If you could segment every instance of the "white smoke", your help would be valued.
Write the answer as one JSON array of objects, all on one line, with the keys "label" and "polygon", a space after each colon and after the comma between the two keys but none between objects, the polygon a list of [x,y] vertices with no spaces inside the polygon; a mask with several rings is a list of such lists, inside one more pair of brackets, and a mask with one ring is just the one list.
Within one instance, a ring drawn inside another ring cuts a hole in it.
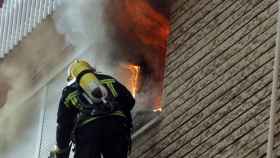
[{"label": "white smoke", "polygon": [[[0,61],[0,119],[0,124],[1,128],[0,133],[0,158],[5,157],[6,152],[13,157],[19,157],[15,155],[21,154],[19,149],[21,145],[30,144],[33,140],[38,138],[34,135],[33,139],[26,139],[24,133],[30,131],[39,120],[35,120],[38,116],[38,110],[40,110],[40,98],[32,96],[43,87],[51,79],[67,65],[74,57],[82,57],[95,64],[97,68],[110,74],[111,67],[107,67],[108,59],[111,49],[109,40],[106,35],[106,27],[103,21],[102,14],[102,0],[79,0],[77,1],[65,1],[56,11],[54,15],[55,25],[60,33],[65,36],[66,44],[61,46],[63,48],[74,48],[74,50],[66,51],[59,54],[56,54],[50,51],[48,54],[38,53],[34,46],[30,48],[28,53],[22,52],[11,52],[14,53],[18,53],[5,58],[4,60]],[[32,36],[31,39],[27,39],[29,46],[36,43]],[[17,149],[16,152],[12,150]]]},{"label": "white smoke", "polygon": [[65,0],[62,4],[58,11],[54,14],[54,18],[56,23],[57,30],[65,35],[66,42],[70,45],[74,46],[76,52],[83,54],[82,57],[89,61],[100,71],[104,71],[107,73],[113,74],[115,67],[111,65],[111,52],[114,52],[114,43],[109,37],[107,30],[107,25],[105,24],[104,11],[104,6],[105,0],[79,0],[71,1]]},{"label": "white smoke", "polygon": [[[62,70],[73,58],[81,58],[85,59],[95,66],[97,70],[117,77],[117,73],[119,68],[114,57],[121,50],[111,38],[108,26],[105,20],[104,4],[108,1],[106,0],[64,0],[61,6],[55,11],[53,18],[58,32],[65,36],[66,43],[64,48],[73,48],[73,52],[69,54],[67,51],[58,55],[51,52],[48,54],[41,54],[31,50],[28,55],[17,54],[14,58],[5,63],[0,61],[0,70],[1,76],[0,83],[6,84],[5,81],[10,85],[4,89],[0,86],[0,107],[5,104],[0,110],[0,126],[5,128],[0,129],[0,157],[2,158],[1,154],[9,150],[8,148],[13,148],[13,145],[17,145],[21,142],[26,141],[22,133],[26,132],[28,128],[32,128],[31,124],[34,122],[34,111],[39,110],[35,108],[40,101],[40,97],[33,97],[35,101],[29,100],[26,101],[26,97],[30,98],[43,86],[58,73],[58,69]],[[150,94],[145,92],[140,94],[138,98],[141,104],[145,104],[145,97],[153,96],[156,94]],[[9,96],[6,104],[5,105],[7,89]]]},{"label": "white smoke", "polygon": [[[126,54],[121,51],[126,51],[124,47],[130,47],[129,45],[125,46],[119,45],[120,43],[112,39],[114,32],[109,32],[113,26],[107,26],[114,23],[108,22],[108,14],[113,14],[104,12],[110,10],[110,0],[77,0],[73,1],[65,0],[59,10],[55,13],[54,17],[58,31],[65,35],[66,40],[69,45],[73,45],[76,51],[82,53],[81,58],[91,62],[97,69],[99,71],[112,75],[117,78],[128,87],[130,87],[130,78],[128,77],[124,78],[122,77],[130,74],[129,69],[123,69],[128,72],[124,72],[119,64],[121,62],[124,64],[128,64],[129,62],[124,61],[122,55],[129,55],[137,57],[133,53],[133,52]],[[154,103],[155,98],[158,97],[161,88],[154,86],[153,81],[146,79],[144,80],[148,83],[144,83],[142,90],[137,96],[136,105],[133,112],[133,116],[139,111],[151,111],[154,105],[148,105]],[[135,59],[136,62],[139,59]]]}]

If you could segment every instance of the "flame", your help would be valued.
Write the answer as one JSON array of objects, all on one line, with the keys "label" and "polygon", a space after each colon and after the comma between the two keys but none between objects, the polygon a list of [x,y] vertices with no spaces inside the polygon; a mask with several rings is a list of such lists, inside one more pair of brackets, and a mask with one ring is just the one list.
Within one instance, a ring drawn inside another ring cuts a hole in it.
[{"label": "flame", "polygon": [[162,108],[157,108],[152,111],[154,112],[162,112]]},{"label": "flame", "polygon": [[143,50],[139,50],[146,58],[150,59],[151,55],[154,57],[156,56],[159,58],[154,60],[164,59],[167,45],[167,41],[170,31],[170,27],[169,23],[168,18],[151,6],[150,2],[147,0],[110,0],[108,5],[108,9],[107,13],[112,13],[107,15],[113,25],[118,30],[117,35],[121,42],[124,38],[126,42],[124,44],[126,47],[129,43],[130,46],[134,44],[138,45],[133,47],[140,47],[140,49],[144,49],[144,47],[151,51]]},{"label": "flame", "polygon": [[[166,24],[168,24],[168,21],[160,14],[153,9],[146,1],[140,0],[136,0],[130,1],[132,0],[125,0],[125,4],[127,7],[127,11],[131,16],[135,17],[131,19],[134,24],[135,22],[135,30],[134,30],[136,34],[145,44],[150,45],[157,46],[161,46],[162,42],[163,41],[158,39],[166,39],[166,38],[169,33],[169,29]],[[153,34],[148,34],[148,33],[152,33]],[[157,37],[157,39],[154,38]]]},{"label": "flame", "polygon": [[161,96],[157,96],[154,101],[154,105],[153,112],[161,112],[162,111],[161,104]]},{"label": "flame", "polygon": [[115,17],[119,26],[121,30],[128,38],[130,37],[132,38],[137,37],[143,44],[158,48],[158,47],[162,48],[166,48],[165,44],[170,31],[169,23],[167,18],[166,18],[157,11],[145,0],[124,0],[121,2],[117,0],[119,5],[122,6],[120,10],[122,13]]},{"label": "flame", "polygon": [[[142,80],[149,83],[145,83],[141,84],[141,89],[148,85],[154,86],[149,88],[152,95],[148,97],[146,105],[152,105],[154,110],[160,107],[160,101],[163,85],[165,59],[165,55],[167,46],[167,41],[170,31],[170,27],[168,19],[154,4],[156,0],[110,0],[106,4],[106,16],[113,32],[113,37],[120,46],[122,53],[121,52],[123,58],[130,63],[136,63],[141,65]],[[134,74],[131,80],[127,84],[129,88],[135,96],[139,87],[138,85],[139,75],[135,75],[137,71],[141,71],[131,67],[130,71]],[[160,4],[160,0],[157,0]]]},{"label": "flame", "polygon": [[108,14],[109,20],[117,31],[115,36],[124,48],[128,48],[126,53],[135,57],[131,60],[142,64],[144,63],[145,72],[151,72],[152,76],[151,79],[156,82],[158,87],[162,87],[163,76],[164,70],[165,56],[167,45],[167,41],[170,31],[170,27],[169,22],[167,17],[166,17],[152,6],[148,0],[110,0],[110,4],[108,4]]},{"label": "flame", "polygon": [[127,65],[128,70],[129,69],[132,74],[132,76],[130,80],[131,90],[133,96],[135,97],[138,90],[138,85],[140,73],[140,66],[136,65]]}]

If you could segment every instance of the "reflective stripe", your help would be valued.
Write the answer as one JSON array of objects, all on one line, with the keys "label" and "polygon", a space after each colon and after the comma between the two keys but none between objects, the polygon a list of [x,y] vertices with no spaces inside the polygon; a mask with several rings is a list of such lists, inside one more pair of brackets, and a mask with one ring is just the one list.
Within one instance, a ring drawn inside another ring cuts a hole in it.
[{"label": "reflective stripe", "polygon": [[104,117],[105,116],[98,116],[100,117],[96,116],[98,117],[93,117],[82,122],[79,126],[79,127],[83,126],[92,121],[96,120],[96,119]]},{"label": "reflective stripe", "polygon": [[68,109],[69,107],[70,109],[70,105],[68,104],[72,103],[73,106],[77,108],[79,108],[78,103],[78,98],[77,98],[79,94],[78,95],[78,91],[73,91],[75,92],[71,92],[66,98],[64,103]]},{"label": "reflective stripe", "polygon": [[114,116],[119,116],[126,117],[126,115],[121,111],[117,111],[109,115]]},{"label": "reflective stripe", "polygon": [[88,119],[84,121],[79,125],[80,127],[86,125],[88,123],[100,118],[111,116],[118,116],[125,117],[126,119],[126,115],[121,111],[116,111],[112,113],[107,115],[93,117]]},{"label": "reflective stripe", "polygon": [[116,97],[118,96],[118,94],[114,87],[113,83],[117,82],[113,79],[104,79],[99,81],[103,84],[107,84],[106,85],[110,90],[113,96]]}]

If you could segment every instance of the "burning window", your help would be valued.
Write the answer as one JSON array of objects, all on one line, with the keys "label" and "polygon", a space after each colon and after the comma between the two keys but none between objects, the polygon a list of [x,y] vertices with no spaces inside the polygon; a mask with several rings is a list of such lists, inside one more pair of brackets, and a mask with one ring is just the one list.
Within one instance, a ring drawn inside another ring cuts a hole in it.
[{"label": "burning window", "polygon": [[[56,21],[61,31],[66,34],[66,40],[77,49],[83,49],[76,52],[85,52],[93,56],[93,62],[99,70],[105,73],[110,73],[119,78],[132,92],[136,99],[136,105],[133,112],[136,121],[134,121],[136,128],[140,127],[141,122],[138,124],[137,120],[150,120],[161,111],[160,101],[162,96],[164,67],[165,63],[165,56],[168,36],[170,31],[168,17],[168,5],[166,0],[107,0],[85,1],[80,0],[78,1],[65,1],[66,3],[63,14],[57,11]],[[144,119],[137,119],[142,117]]]},{"label": "burning window", "polygon": [[155,117],[162,109],[160,103],[162,95],[164,66],[167,41],[168,36],[170,31],[168,17],[168,5],[166,1],[162,0],[108,0],[107,9],[105,9],[106,16],[113,32],[113,36],[121,51],[121,60],[128,64],[121,64],[122,70],[128,73],[121,73],[121,79],[126,81],[126,85],[131,91],[136,99],[136,104],[134,112],[134,119],[135,129],[139,128],[144,124]]}]

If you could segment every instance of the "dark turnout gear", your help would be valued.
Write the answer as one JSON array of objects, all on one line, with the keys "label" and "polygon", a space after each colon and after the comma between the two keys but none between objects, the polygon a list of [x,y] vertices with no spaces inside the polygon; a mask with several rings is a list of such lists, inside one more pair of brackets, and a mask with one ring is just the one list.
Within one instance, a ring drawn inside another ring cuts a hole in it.
[{"label": "dark turnout gear", "polygon": [[77,132],[78,133],[76,140],[76,150],[77,150],[75,158],[100,158],[100,152],[106,158],[127,158],[128,147],[130,142],[130,133],[121,117],[108,117],[106,118],[102,118],[85,126],[78,128]]},{"label": "dark turnout gear", "polygon": [[[130,130],[132,126],[132,121],[130,112],[135,104],[135,101],[130,92],[120,83],[117,80],[110,76],[102,74],[94,74],[100,82],[106,89],[108,93],[105,100],[101,102],[92,102],[90,98],[81,86],[77,80],[63,89],[62,96],[60,100],[57,116],[57,134],[56,132],[57,145],[59,149],[64,149],[68,148],[71,141],[75,141],[75,158],[100,158],[101,153],[104,158],[126,158],[130,139]],[[60,157],[58,154],[58,158],[65,158],[69,156],[63,153]],[[93,95],[97,96],[101,92],[95,91]],[[89,71],[83,74],[94,73],[94,72]],[[75,130],[73,135],[73,129]]]}]

